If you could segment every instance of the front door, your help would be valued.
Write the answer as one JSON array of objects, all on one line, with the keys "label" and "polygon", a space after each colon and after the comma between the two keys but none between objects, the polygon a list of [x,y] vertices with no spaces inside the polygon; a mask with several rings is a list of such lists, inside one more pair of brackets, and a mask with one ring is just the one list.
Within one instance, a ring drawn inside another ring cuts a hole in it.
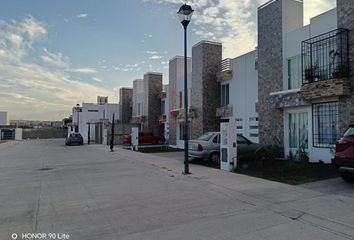
[{"label": "front door", "polygon": [[299,150],[303,151],[307,151],[309,147],[308,144],[309,144],[308,137],[308,113],[307,111],[304,111],[300,112],[292,112],[288,113],[288,124],[289,130],[288,128],[289,138],[289,148],[293,155],[296,155],[299,151]]}]

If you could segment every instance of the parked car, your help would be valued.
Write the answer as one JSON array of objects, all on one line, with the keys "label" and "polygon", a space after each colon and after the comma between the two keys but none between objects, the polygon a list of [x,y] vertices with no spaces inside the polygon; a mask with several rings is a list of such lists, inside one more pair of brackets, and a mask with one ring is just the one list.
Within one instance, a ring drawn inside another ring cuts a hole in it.
[{"label": "parked car", "polygon": [[[220,132],[208,132],[201,135],[198,139],[189,141],[189,156],[195,158],[209,160],[216,163],[220,163]],[[254,143],[245,137],[241,135],[237,135],[237,157],[238,161],[250,160],[254,160],[256,157],[256,151],[261,148],[261,144]]]},{"label": "parked car", "polygon": [[[162,144],[165,142],[165,138],[162,136],[155,136],[151,133],[139,133],[139,144]],[[131,134],[126,134],[124,137],[124,144],[132,145],[131,144]]]},{"label": "parked car", "polygon": [[335,154],[334,163],[339,169],[341,177],[346,181],[353,180],[354,180],[354,124],[351,124],[348,128],[347,130],[339,141],[337,141]]},{"label": "parked car", "polygon": [[79,133],[70,133],[68,137],[66,139],[65,143],[67,146],[74,145],[74,144],[77,145],[83,145],[83,138],[81,134]]}]

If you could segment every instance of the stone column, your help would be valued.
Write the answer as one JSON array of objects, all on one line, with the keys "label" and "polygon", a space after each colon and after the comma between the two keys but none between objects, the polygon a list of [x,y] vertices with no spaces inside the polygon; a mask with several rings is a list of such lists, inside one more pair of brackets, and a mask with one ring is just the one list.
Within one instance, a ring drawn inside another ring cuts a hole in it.
[{"label": "stone column", "polygon": [[349,30],[349,60],[350,72],[349,79],[351,83],[351,96],[347,97],[341,97],[339,101],[339,124],[340,134],[344,133],[349,124],[354,123],[354,2],[346,0],[337,0],[337,16],[338,28],[344,28]]},{"label": "stone column", "polygon": [[192,139],[199,137],[203,133],[210,131],[219,131],[220,127],[219,120],[216,116],[216,109],[219,105],[221,91],[220,88],[220,83],[216,81],[216,74],[218,70],[218,67],[222,60],[222,45],[219,43],[204,41],[202,41],[192,47],[192,79],[191,102],[192,108],[195,112],[195,117],[192,119],[191,124]]},{"label": "stone column", "polygon": [[161,125],[158,120],[161,113],[161,103],[160,94],[162,91],[162,73],[146,73],[144,76],[144,114],[146,118],[144,125],[144,132],[151,132],[156,135],[162,134]]},{"label": "stone column", "polygon": [[130,123],[130,122],[132,118],[132,101],[133,89],[131,88],[120,88],[120,94],[119,92],[120,100],[120,119],[123,124]]}]

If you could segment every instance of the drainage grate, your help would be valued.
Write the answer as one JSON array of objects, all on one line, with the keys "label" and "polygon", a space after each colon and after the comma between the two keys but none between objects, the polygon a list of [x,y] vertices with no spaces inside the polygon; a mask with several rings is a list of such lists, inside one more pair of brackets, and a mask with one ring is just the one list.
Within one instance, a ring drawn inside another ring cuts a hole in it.
[{"label": "drainage grate", "polygon": [[53,170],[53,168],[45,167],[47,168],[41,168],[37,170],[39,171],[48,171]]}]

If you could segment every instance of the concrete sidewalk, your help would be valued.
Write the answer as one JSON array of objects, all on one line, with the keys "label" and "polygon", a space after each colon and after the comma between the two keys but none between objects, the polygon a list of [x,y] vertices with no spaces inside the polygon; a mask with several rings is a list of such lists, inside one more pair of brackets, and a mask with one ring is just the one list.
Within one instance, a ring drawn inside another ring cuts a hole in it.
[{"label": "concrete sidewalk", "polygon": [[[181,161],[119,149],[110,154],[108,146],[95,145],[72,147],[65,147],[63,140],[37,140],[0,144],[0,239],[9,240],[12,233],[37,232],[49,233],[53,232],[70,234],[70,240],[141,239],[239,239],[243,240],[258,239],[280,240],[305,239],[354,239],[354,199],[350,195],[332,194],[301,187],[291,186],[195,165],[191,166],[192,175],[185,176],[181,174],[183,167]],[[48,171],[37,171],[44,168]]]}]

